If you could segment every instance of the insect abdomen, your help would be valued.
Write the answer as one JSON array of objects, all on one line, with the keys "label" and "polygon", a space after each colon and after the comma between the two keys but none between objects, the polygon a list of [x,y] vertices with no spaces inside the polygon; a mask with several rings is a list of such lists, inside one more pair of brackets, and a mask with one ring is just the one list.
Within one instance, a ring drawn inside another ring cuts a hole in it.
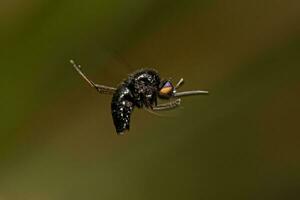
[{"label": "insect abdomen", "polygon": [[124,86],[119,87],[113,96],[111,104],[111,108],[112,116],[115,127],[118,134],[122,134],[130,128],[130,117],[134,107],[132,100],[131,94],[130,90],[126,87]]}]

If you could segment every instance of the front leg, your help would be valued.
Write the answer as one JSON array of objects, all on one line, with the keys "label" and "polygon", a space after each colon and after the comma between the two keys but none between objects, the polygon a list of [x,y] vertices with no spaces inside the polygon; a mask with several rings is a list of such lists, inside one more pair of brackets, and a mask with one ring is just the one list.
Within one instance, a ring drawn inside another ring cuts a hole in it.
[{"label": "front leg", "polygon": [[182,99],[177,99],[174,101],[172,101],[168,103],[163,104],[159,104],[156,106],[152,108],[152,110],[157,111],[162,111],[174,109],[180,106],[181,100]]}]

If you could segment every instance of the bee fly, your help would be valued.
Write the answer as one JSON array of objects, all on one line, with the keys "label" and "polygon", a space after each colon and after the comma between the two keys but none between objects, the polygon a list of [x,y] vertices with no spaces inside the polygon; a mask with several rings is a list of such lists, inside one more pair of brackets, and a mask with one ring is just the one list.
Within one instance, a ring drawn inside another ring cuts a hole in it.
[{"label": "bee fly", "polygon": [[[127,79],[122,82],[117,88],[96,84],[87,78],[87,76],[81,71],[81,66],[76,64],[72,59],[71,63],[75,69],[81,76],[91,87],[96,89],[100,94],[106,94],[113,95],[111,103],[111,111],[113,120],[117,134],[122,135],[129,130],[130,124],[130,117],[132,112],[135,107],[139,108],[143,108],[150,109],[153,111],[161,111],[173,109],[177,108],[180,105],[181,101],[179,97],[195,95],[208,94],[208,91],[204,91],[198,90],[191,91],[177,92],[177,89],[183,85],[183,79],[181,78],[178,83],[174,86],[170,80],[161,79],[157,71],[153,69],[141,69],[136,71],[129,75]],[[175,99],[167,103],[161,104],[157,104],[157,98],[164,99]]]}]

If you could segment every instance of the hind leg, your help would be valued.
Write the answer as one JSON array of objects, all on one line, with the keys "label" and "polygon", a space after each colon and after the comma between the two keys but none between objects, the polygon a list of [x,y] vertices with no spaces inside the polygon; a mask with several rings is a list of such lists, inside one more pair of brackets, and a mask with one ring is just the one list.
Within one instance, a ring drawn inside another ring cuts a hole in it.
[{"label": "hind leg", "polygon": [[114,94],[114,93],[116,90],[117,89],[112,87],[96,84],[94,82],[87,78],[87,76],[82,72],[81,67],[81,66],[76,64],[73,60],[70,60],[71,65],[72,64],[75,69],[79,74],[91,87],[96,89],[99,93],[104,94]]}]

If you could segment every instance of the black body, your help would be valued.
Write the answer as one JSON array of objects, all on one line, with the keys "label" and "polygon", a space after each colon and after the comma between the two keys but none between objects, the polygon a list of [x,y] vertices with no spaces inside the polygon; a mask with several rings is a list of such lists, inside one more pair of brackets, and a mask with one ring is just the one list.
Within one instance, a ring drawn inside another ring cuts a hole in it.
[{"label": "black body", "polygon": [[[111,111],[113,120],[117,133],[121,135],[130,128],[130,120],[131,114],[134,108],[145,108],[151,111],[164,111],[176,108],[180,106],[181,101],[180,97],[195,95],[208,94],[208,91],[195,90],[189,91],[177,92],[177,89],[181,87],[184,82],[183,78],[180,79],[174,87],[170,80],[161,80],[158,72],[152,69],[141,69],[129,75],[127,79],[122,82],[117,88],[95,83],[86,76],[81,70],[81,66],[76,64],[72,59],[70,62],[78,73],[89,85],[91,87],[97,90],[101,94],[106,94],[113,95],[111,105]],[[157,104],[157,98],[168,100],[170,101],[166,103]]]},{"label": "black body", "polygon": [[144,107],[151,108],[157,105],[157,98],[159,89],[161,86],[161,80],[159,76],[158,72],[152,69],[143,69],[135,72],[130,75],[127,79],[123,81],[117,89],[112,98],[111,106],[111,110],[114,123],[116,130],[117,134],[122,134],[130,128],[130,117],[134,107],[142,108]]}]

